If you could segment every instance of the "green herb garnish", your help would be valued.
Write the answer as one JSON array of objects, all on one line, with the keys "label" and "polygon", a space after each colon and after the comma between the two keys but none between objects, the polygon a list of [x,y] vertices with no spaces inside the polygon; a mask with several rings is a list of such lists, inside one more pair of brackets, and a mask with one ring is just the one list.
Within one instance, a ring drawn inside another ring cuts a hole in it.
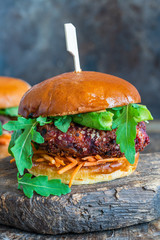
[{"label": "green herb garnish", "polygon": [[17,117],[18,115],[18,107],[12,107],[10,108],[0,109],[0,115],[5,115],[13,117]]},{"label": "green herb garnish", "polygon": [[146,121],[151,120],[153,120],[153,118],[150,112],[147,108],[146,106],[137,104],[132,104],[133,110],[132,108],[134,119],[135,117],[136,122]]},{"label": "green herb garnish", "polygon": [[135,143],[134,141],[136,137],[136,127],[137,123],[134,119],[132,115],[131,108],[133,108],[129,105],[128,105],[124,107],[123,108],[122,114],[113,122],[113,129],[116,128],[117,128],[116,135],[116,143],[119,144],[120,144],[120,148],[121,152],[125,154],[125,156],[130,163],[133,164],[135,160]]},{"label": "green herb garnish", "polygon": [[75,115],[73,115],[73,122],[75,122],[82,125],[92,128],[94,128],[100,130],[111,130],[113,117],[115,115],[111,112],[109,111],[106,111],[102,112],[94,112],[81,114]]},{"label": "green herb garnish", "polygon": [[70,116],[65,115],[67,116],[63,116],[55,117],[53,118],[54,124],[59,130],[65,133],[67,132],[69,127],[70,127],[70,124],[72,120],[72,117]]},{"label": "green herb garnish", "polygon": [[17,129],[19,130],[14,131],[11,136],[11,139],[9,144],[8,151],[13,157],[14,155],[11,149],[13,148],[11,147],[14,147],[16,139],[22,134],[22,130],[21,129]]},{"label": "green herb garnish", "polygon": [[[12,135],[11,140],[9,146],[9,152],[15,159],[18,170],[21,175],[23,175],[25,169],[30,169],[32,166],[32,159],[33,153],[32,146],[32,142],[40,144],[44,142],[44,140],[40,133],[35,130],[38,124],[41,126],[52,122],[46,118],[40,117],[32,119],[26,119],[22,117],[18,117],[17,121],[10,121],[4,125],[4,129],[10,131],[14,131]],[[31,178],[33,176],[30,174],[26,174],[20,178],[18,175],[18,187],[19,189],[23,188],[24,193],[27,197],[31,198],[34,191],[43,196],[49,196],[50,194],[59,196],[62,194],[66,194],[70,192],[70,188],[66,185],[62,183],[60,179],[54,180],[48,180],[48,176],[42,176]]]},{"label": "green herb garnish", "polygon": [[2,124],[0,121],[0,137],[3,133]]},{"label": "green herb garnish", "polygon": [[[12,107],[10,108],[0,109],[0,115],[10,116],[13,117],[17,117],[18,115],[18,107]],[[2,124],[0,121],[0,137],[3,133]]]},{"label": "green herb garnish", "polygon": [[142,105],[133,104],[129,104],[129,105],[123,107],[122,113],[113,121],[112,129],[116,129],[117,127],[116,136],[116,143],[120,145],[120,149],[127,159],[131,164],[134,164],[135,158],[135,141],[134,141],[136,137],[136,127],[138,122],[149,120],[150,120],[154,119],[146,107]]},{"label": "green herb garnish", "polygon": [[22,177],[17,176],[18,182],[18,189],[23,189],[24,194],[29,198],[31,198],[33,195],[34,190],[37,193],[42,196],[48,197],[50,195],[54,195],[61,196],[62,194],[66,194],[70,192],[71,191],[68,185],[63,184],[60,179],[58,179],[48,180],[48,178],[47,176],[43,176],[33,177],[32,179],[32,175],[28,173],[27,173]]},{"label": "green herb garnish", "polygon": [[[3,126],[3,128],[9,131],[10,131],[14,130],[15,132],[12,138],[9,148],[9,152],[13,154],[11,155],[14,156],[18,170],[22,176],[24,172],[24,169],[28,168],[29,170],[32,166],[32,160],[33,152],[31,142],[33,141],[40,144],[44,142],[44,140],[40,133],[36,131],[36,127],[39,122],[42,123],[41,121],[38,121],[38,118],[32,119],[26,119],[22,117],[18,117],[17,121],[10,121]],[[44,120],[42,124],[45,124]],[[20,132],[19,130],[21,130],[21,134]]]}]

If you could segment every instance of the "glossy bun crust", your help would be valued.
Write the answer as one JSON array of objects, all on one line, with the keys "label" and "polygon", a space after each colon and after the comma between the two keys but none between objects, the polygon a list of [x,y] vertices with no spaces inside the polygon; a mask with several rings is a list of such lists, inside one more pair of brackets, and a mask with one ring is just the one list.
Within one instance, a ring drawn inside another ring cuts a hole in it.
[{"label": "glossy bun crust", "polygon": [[21,99],[24,94],[30,87],[30,85],[24,81],[19,79],[8,77],[0,76],[0,109],[13,107],[17,107],[19,104]]},{"label": "glossy bun crust", "polygon": [[130,103],[137,103],[141,102],[140,96],[137,90],[133,85],[126,81],[120,78],[110,75],[102,73],[96,72],[87,72],[83,71],[78,73],[74,72],[65,73],[49,79],[42,82],[32,87],[23,97],[20,103],[19,110],[19,114],[26,118],[29,116],[35,117],[42,116],[57,116],[73,114],[103,110],[109,108],[127,105]]},{"label": "glossy bun crust", "polygon": [[5,158],[11,155],[8,153],[8,144],[5,145],[0,145],[0,159]]},{"label": "glossy bun crust", "polygon": [[[127,159],[123,160],[121,167],[118,167],[113,170],[111,167],[107,167],[107,162],[105,165],[90,167],[89,168],[85,167],[81,168],[75,177],[73,181],[73,185],[89,184],[93,184],[94,183],[108,181],[127,176],[131,174],[135,171],[136,168],[138,163],[139,153],[136,153],[135,158],[135,163],[132,165],[128,163]],[[46,164],[47,163],[33,163],[32,169],[28,169],[29,172],[35,176],[43,175],[48,176],[48,179],[61,179],[62,183],[68,184],[70,180],[73,169],[66,172],[62,174],[61,175],[57,173],[57,168],[54,167]],[[117,158],[117,162],[121,162],[121,158]]]}]

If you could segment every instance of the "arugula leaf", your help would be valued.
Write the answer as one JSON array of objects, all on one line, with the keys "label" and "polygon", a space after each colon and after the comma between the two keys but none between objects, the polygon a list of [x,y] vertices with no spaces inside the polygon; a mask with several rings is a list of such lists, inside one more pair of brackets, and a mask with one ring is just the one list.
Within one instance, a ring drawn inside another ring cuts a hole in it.
[{"label": "arugula leaf", "polygon": [[2,124],[0,121],[0,137],[3,133]]},{"label": "arugula leaf", "polygon": [[32,175],[28,173],[26,173],[23,177],[19,178],[21,177],[17,176],[18,182],[18,189],[24,188],[23,189],[23,191],[25,195],[29,198],[31,198],[33,195],[34,190],[36,192],[42,196],[48,197],[50,195],[54,195],[61,196],[62,194],[66,194],[70,192],[71,191],[69,187],[61,182],[61,180],[59,179],[48,180],[48,177],[46,176],[40,176],[32,178],[31,179]]},{"label": "arugula leaf", "polygon": [[[36,127],[38,123],[35,119],[26,119],[22,117],[19,117],[17,121],[11,121],[7,123],[4,125],[4,129],[11,131],[13,130],[17,132],[13,135],[10,145],[9,150],[14,157],[16,162],[17,168],[21,175],[23,175],[25,167],[26,168],[30,169],[32,166],[32,160],[33,152],[31,142],[33,141],[40,144],[44,142],[44,140],[42,136],[41,136],[39,132],[36,132]],[[17,130],[21,130],[21,134],[20,131]]]},{"label": "arugula leaf", "polygon": [[11,139],[9,144],[8,151],[13,157],[15,155],[13,154],[11,149],[15,144],[16,139],[21,135],[22,131],[23,130],[18,129],[18,130],[13,132],[11,136]]},{"label": "arugula leaf", "polygon": [[[24,130],[22,134],[16,139],[14,147],[11,148],[11,150],[15,158],[17,167],[21,175],[23,174],[24,170],[24,169],[28,168],[29,170],[32,166],[32,160],[33,152],[31,142],[33,139],[33,132],[35,131],[34,129],[36,125],[36,122],[35,122],[32,124]],[[39,143],[43,143],[44,141],[43,137],[41,142],[40,140]],[[35,138],[34,141],[38,142]]]},{"label": "arugula leaf", "polygon": [[42,126],[46,124],[48,124],[52,122],[52,120],[47,120],[47,117],[44,117],[40,116],[35,120],[40,124],[38,125]]},{"label": "arugula leaf", "polygon": [[134,117],[137,123],[138,122],[150,120],[153,120],[153,118],[150,112],[145,105],[136,104],[132,104],[132,108],[134,109],[132,109]]},{"label": "arugula leaf", "polygon": [[122,113],[115,121],[114,119],[112,127],[113,129],[117,128],[116,133],[116,143],[119,144],[120,144],[120,148],[121,152],[125,154],[125,156],[130,163],[133,164],[134,164],[135,160],[135,152],[136,154],[135,147],[135,143],[134,141],[136,137],[136,127],[137,123],[134,118],[131,104],[128,105],[123,107]]},{"label": "arugula leaf", "polygon": [[24,129],[32,125],[33,122],[36,122],[36,119],[26,119],[22,117],[17,117],[19,118],[15,121],[10,121],[3,125],[3,128],[6,130],[11,131],[15,131],[19,129]]},{"label": "arugula leaf", "polygon": [[112,129],[113,129],[117,128],[116,135],[116,144],[120,144],[120,148],[121,152],[125,154],[125,156],[130,163],[133,164],[135,160],[135,143],[134,141],[136,137],[136,126],[138,122],[149,120],[153,120],[153,118],[146,106],[137,104],[129,104],[129,105],[122,107],[121,111],[117,114],[116,112],[116,117],[115,117],[112,125]]},{"label": "arugula leaf", "polygon": [[54,124],[60,131],[61,131],[65,133],[67,132],[69,127],[70,127],[70,124],[72,120],[72,117],[68,115],[63,116],[55,117],[53,118]]},{"label": "arugula leaf", "polygon": [[106,111],[102,112],[95,112],[85,113],[71,116],[73,117],[73,121],[81,125],[88,126],[86,127],[94,128],[100,130],[111,130],[112,123],[112,119],[114,114],[109,111]]},{"label": "arugula leaf", "polygon": [[114,107],[116,108],[107,109],[114,114],[113,119],[114,120],[120,116],[122,112],[123,108],[124,107]]},{"label": "arugula leaf", "polygon": [[10,108],[0,109],[0,115],[7,115],[13,117],[17,117],[18,115],[18,107],[12,107]]}]

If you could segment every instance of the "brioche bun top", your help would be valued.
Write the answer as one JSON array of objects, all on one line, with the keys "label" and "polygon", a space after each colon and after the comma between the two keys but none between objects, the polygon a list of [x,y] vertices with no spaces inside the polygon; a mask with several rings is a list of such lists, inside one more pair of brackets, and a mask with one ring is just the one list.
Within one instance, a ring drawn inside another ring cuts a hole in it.
[{"label": "brioche bun top", "polygon": [[19,79],[8,77],[0,76],[0,109],[13,107],[17,107],[19,104],[21,99],[24,94],[30,87],[30,85],[24,81]]},{"label": "brioche bun top", "polygon": [[91,72],[83,71],[78,73],[74,72],[65,73],[51,78],[40,83],[34,86],[26,92],[22,99],[20,103],[19,110],[19,114],[26,118],[29,116],[35,117],[42,116],[60,116],[74,114],[97,111],[103,110],[107,108],[119,107],[120,106],[127,105],[130,103],[137,103],[141,102],[140,96],[137,90],[133,85],[126,81],[120,78],[107,74],[96,72]]}]

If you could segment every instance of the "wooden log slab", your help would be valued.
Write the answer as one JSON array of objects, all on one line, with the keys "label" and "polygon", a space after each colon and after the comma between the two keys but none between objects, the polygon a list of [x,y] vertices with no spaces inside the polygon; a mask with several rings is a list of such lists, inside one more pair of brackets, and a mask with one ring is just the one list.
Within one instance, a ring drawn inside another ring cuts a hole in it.
[{"label": "wooden log slab", "polygon": [[9,164],[9,158],[0,160],[0,224],[11,226],[24,230],[34,232],[48,234],[56,234],[72,232],[79,233],[95,231],[100,231],[114,229],[151,221],[160,217],[160,153],[152,153],[150,154],[141,154],[138,166],[137,171],[130,176],[109,182],[90,185],[77,186],[73,186],[70,194],[61,197],[51,196],[46,198],[34,194],[33,198],[29,199],[23,195],[23,192],[17,190],[16,175],[17,172],[14,164]]},{"label": "wooden log slab", "polygon": [[119,229],[104,231],[99,232],[85,233],[81,234],[71,233],[59,235],[46,235],[31,233],[2,225],[0,225],[0,239],[5,240],[58,240],[108,240],[106,239],[113,240],[159,240],[160,238],[160,219],[148,223],[144,223],[132,226]]}]

